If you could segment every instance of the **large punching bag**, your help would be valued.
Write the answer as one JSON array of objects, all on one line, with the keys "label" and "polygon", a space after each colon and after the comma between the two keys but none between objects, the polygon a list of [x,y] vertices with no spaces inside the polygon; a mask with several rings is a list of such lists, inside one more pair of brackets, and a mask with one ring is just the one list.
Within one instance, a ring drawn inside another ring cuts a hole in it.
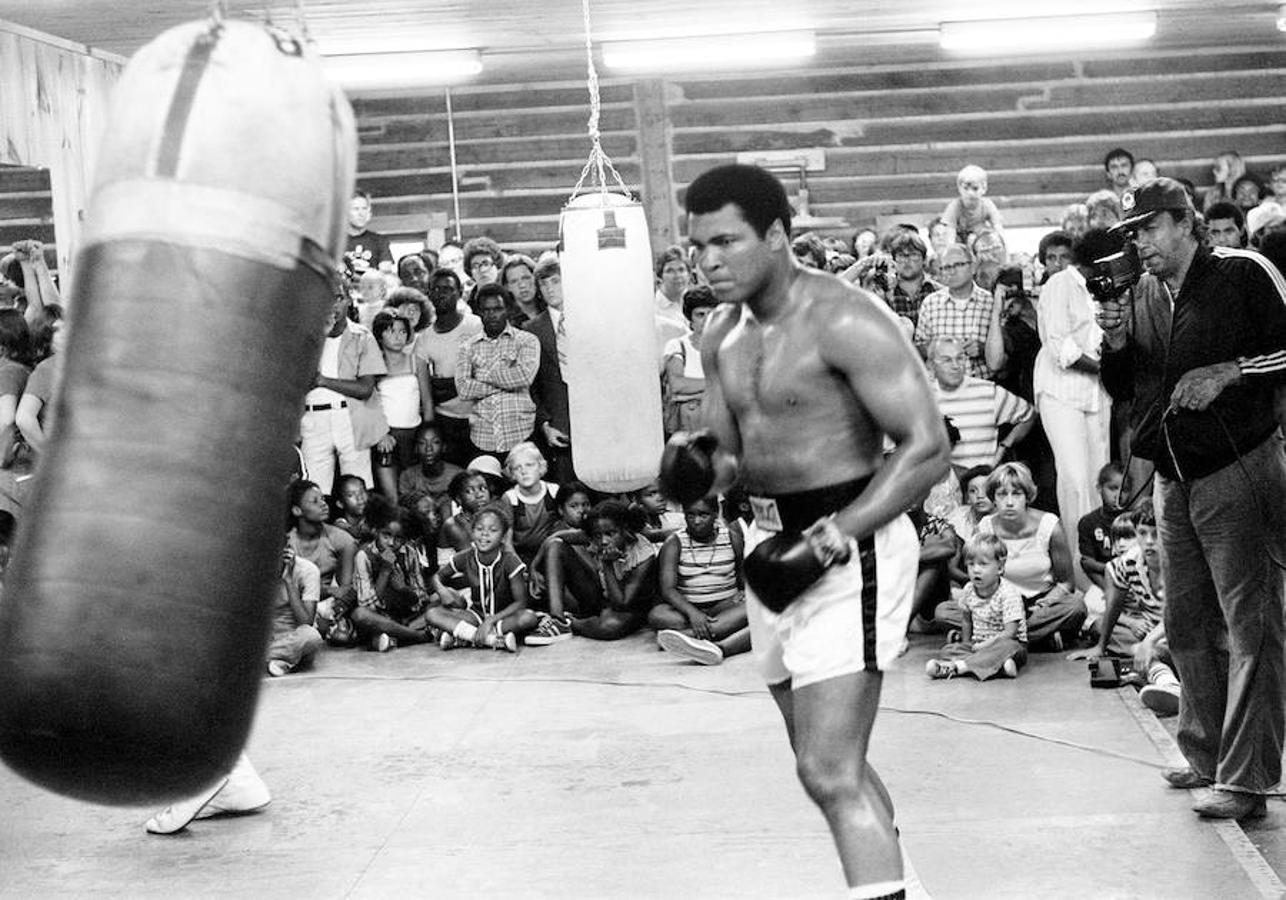
[{"label": "large punching bag", "polygon": [[137,52],[119,82],[88,204],[84,243],[78,255],[61,394],[54,404],[55,422],[17,538],[0,608],[0,754],[15,771],[54,791],[97,803],[155,804],[190,795],[231,769],[251,726],[269,635],[272,592],[280,567],[287,483],[302,400],[319,357],[355,166],[355,135],[349,103],[325,80],[318,58],[288,35],[248,23],[210,20],[176,27]]},{"label": "large punching bag", "polygon": [[663,444],[661,402],[658,372],[652,253],[643,206],[615,192],[589,192],[571,199],[561,214],[562,253],[560,259],[569,362],[564,377],[568,385],[573,465],[579,478],[591,487],[604,492],[622,492],[642,487],[655,479]]}]

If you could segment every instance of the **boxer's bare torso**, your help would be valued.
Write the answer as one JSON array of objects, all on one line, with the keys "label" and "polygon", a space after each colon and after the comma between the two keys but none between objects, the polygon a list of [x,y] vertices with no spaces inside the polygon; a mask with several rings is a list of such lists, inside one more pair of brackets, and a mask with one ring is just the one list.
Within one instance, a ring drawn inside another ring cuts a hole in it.
[{"label": "boxer's bare torso", "polygon": [[862,309],[872,301],[838,280],[800,269],[788,290],[788,298],[776,315],[761,322],[747,305],[722,306],[706,340],[715,352],[715,372],[726,405],[735,420],[740,441],[739,461],[742,480],[749,491],[770,494],[788,493],[842,483],[871,474],[881,463],[882,433],[850,384],[851,357],[861,353],[861,346],[843,347],[841,333],[864,316],[879,315],[874,309]]},{"label": "boxer's bare torso", "polygon": [[[892,313],[877,298],[830,275],[801,267],[791,255],[786,231],[777,221],[761,236],[730,203],[720,210],[689,216],[689,238],[698,250],[698,264],[722,304],[707,322],[702,342],[702,359],[707,381],[703,418],[720,443],[716,490],[724,490],[736,477],[752,493],[778,495],[831,486],[873,475],[870,486],[837,516],[837,527],[851,536],[869,535],[916,502],[946,473],[948,450],[941,418],[931,397],[925,369]],[[881,457],[885,434],[898,446],[890,457]]]}]

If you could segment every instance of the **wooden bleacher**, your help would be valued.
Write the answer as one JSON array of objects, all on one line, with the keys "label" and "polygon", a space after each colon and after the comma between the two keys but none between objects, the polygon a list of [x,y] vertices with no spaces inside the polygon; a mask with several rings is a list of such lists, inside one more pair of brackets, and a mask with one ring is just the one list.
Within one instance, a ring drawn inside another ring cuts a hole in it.
[{"label": "wooden bleacher", "polygon": [[[1266,46],[1142,50],[1108,56],[999,63],[992,61],[921,61],[873,66],[840,65],[753,77],[687,77],[664,80],[668,182],[676,197],[698,173],[744,152],[823,148],[826,171],[808,174],[812,214],[845,219],[854,228],[898,216],[927,222],[955,195],[955,173],[968,162],[989,170],[991,194],[1011,224],[1054,224],[1062,207],[1103,186],[1101,157],[1117,144],[1158,162],[1163,173],[1210,184],[1210,160],[1221,151],[1235,148],[1259,174],[1286,158],[1286,47]],[[556,241],[558,213],[588,154],[586,89],[582,83],[561,82],[463,86],[452,91],[460,183],[461,229],[465,236],[489,234],[508,247],[540,248]],[[359,183],[375,195],[376,229],[422,239],[429,212],[451,212],[451,194],[445,106],[441,96],[356,102],[360,133]],[[638,192],[642,182],[640,114],[631,82],[606,80],[603,85],[602,141],[629,185]]]}]

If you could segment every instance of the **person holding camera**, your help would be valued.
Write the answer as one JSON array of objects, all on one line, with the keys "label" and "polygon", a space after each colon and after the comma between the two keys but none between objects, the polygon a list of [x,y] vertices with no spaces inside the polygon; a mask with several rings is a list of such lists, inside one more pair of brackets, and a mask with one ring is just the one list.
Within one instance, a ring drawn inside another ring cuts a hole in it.
[{"label": "person holding camera", "polygon": [[1041,347],[1036,357],[1033,380],[1037,408],[1056,463],[1058,508],[1071,547],[1077,545],[1076,524],[1098,504],[1097,477],[1110,458],[1110,431],[1111,401],[1099,380],[1099,356],[1102,332],[1095,322],[1092,299],[1086,281],[1093,274],[1093,261],[1121,250],[1121,240],[1101,229],[1090,229],[1073,246],[1073,264],[1051,276],[1043,289],[1037,313]]},{"label": "person holding camera", "polygon": [[1113,397],[1132,397],[1133,453],[1151,460],[1156,466],[1155,503],[1167,596],[1164,620],[1168,641],[1184,687],[1177,740],[1189,766],[1162,773],[1175,788],[1214,787],[1193,806],[1204,817],[1240,819],[1265,815],[1265,797],[1280,781],[1286,715],[1283,604],[1286,591],[1286,451],[1274,414],[1274,390],[1286,380],[1286,280],[1264,257],[1238,249],[1204,247],[1196,234],[1196,214],[1181,183],[1163,176],[1124,194],[1121,229],[1130,233],[1145,271],[1132,293],[1100,294],[1099,323],[1105,334],[1100,372]]}]

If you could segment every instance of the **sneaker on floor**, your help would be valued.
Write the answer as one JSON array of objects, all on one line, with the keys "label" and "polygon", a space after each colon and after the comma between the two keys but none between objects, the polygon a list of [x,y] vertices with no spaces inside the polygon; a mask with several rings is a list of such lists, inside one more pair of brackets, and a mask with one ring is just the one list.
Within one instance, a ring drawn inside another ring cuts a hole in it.
[{"label": "sneaker on floor", "polygon": [[199,820],[219,816],[233,816],[254,813],[270,804],[272,797],[267,787],[243,751],[229,775],[225,784],[199,811],[194,818]]},{"label": "sneaker on floor", "polygon": [[371,648],[377,652],[384,653],[396,648],[397,644],[395,639],[391,636],[385,633],[381,633],[374,637],[371,642]]},{"label": "sneaker on floor", "polygon": [[1178,685],[1167,685],[1147,684],[1140,690],[1139,697],[1144,706],[1151,710],[1159,717],[1167,717],[1176,715],[1179,710],[1180,696],[1180,689]]},{"label": "sneaker on floor", "polygon": [[293,668],[287,661],[278,659],[268,660],[267,667],[268,674],[273,677],[280,677],[288,674]]},{"label": "sneaker on floor", "polygon": [[561,619],[545,613],[538,613],[539,620],[536,630],[525,637],[524,644],[531,646],[546,646],[569,639],[573,636],[569,621],[565,619]]},{"label": "sneaker on floor", "polygon": [[1018,668],[1015,660],[1011,657],[1004,661],[1001,668],[1001,672],[1005,677],[1012,678],[1016,678],[1018,674]]},{"label": "sneaker on floor", "polygon": [[438,640],[438,647],[443,651],[451,650],[456,646],[457,642],[455,636],[450,632],[443,630]]},{"label": "sneaker on floor", "polygon": [[708,666],[720,665],[724,658],[723,650],[712,641],[692,637],[680,631],[667,629],[659,631],[657,635],[658,645],[664,650],[691,661]]},{"label": "sneaker on floor", "polygon": [[955,677],[958,670],[952,663],[944,660],[931,659],[927,662],[925,667],[926,673],[930,678],[937,679],[945,679]]},{"label": "sneaker on floor", "polygon": [[148,833],[165,835],[177,833],[182,830],[196,818],[198,814],[215,795],[219,793],[228,782],[228,776],[224,776],[196,796],[175,803],[148,819],[144,827]]},{"label": "sneaker on floor", "polygon": [[502,636],[498,636],[494,645],[495,649],[502,650],[512,653],[516,653],[518,649],[518,644],[516,635],[511,632],[506,632]]}]

